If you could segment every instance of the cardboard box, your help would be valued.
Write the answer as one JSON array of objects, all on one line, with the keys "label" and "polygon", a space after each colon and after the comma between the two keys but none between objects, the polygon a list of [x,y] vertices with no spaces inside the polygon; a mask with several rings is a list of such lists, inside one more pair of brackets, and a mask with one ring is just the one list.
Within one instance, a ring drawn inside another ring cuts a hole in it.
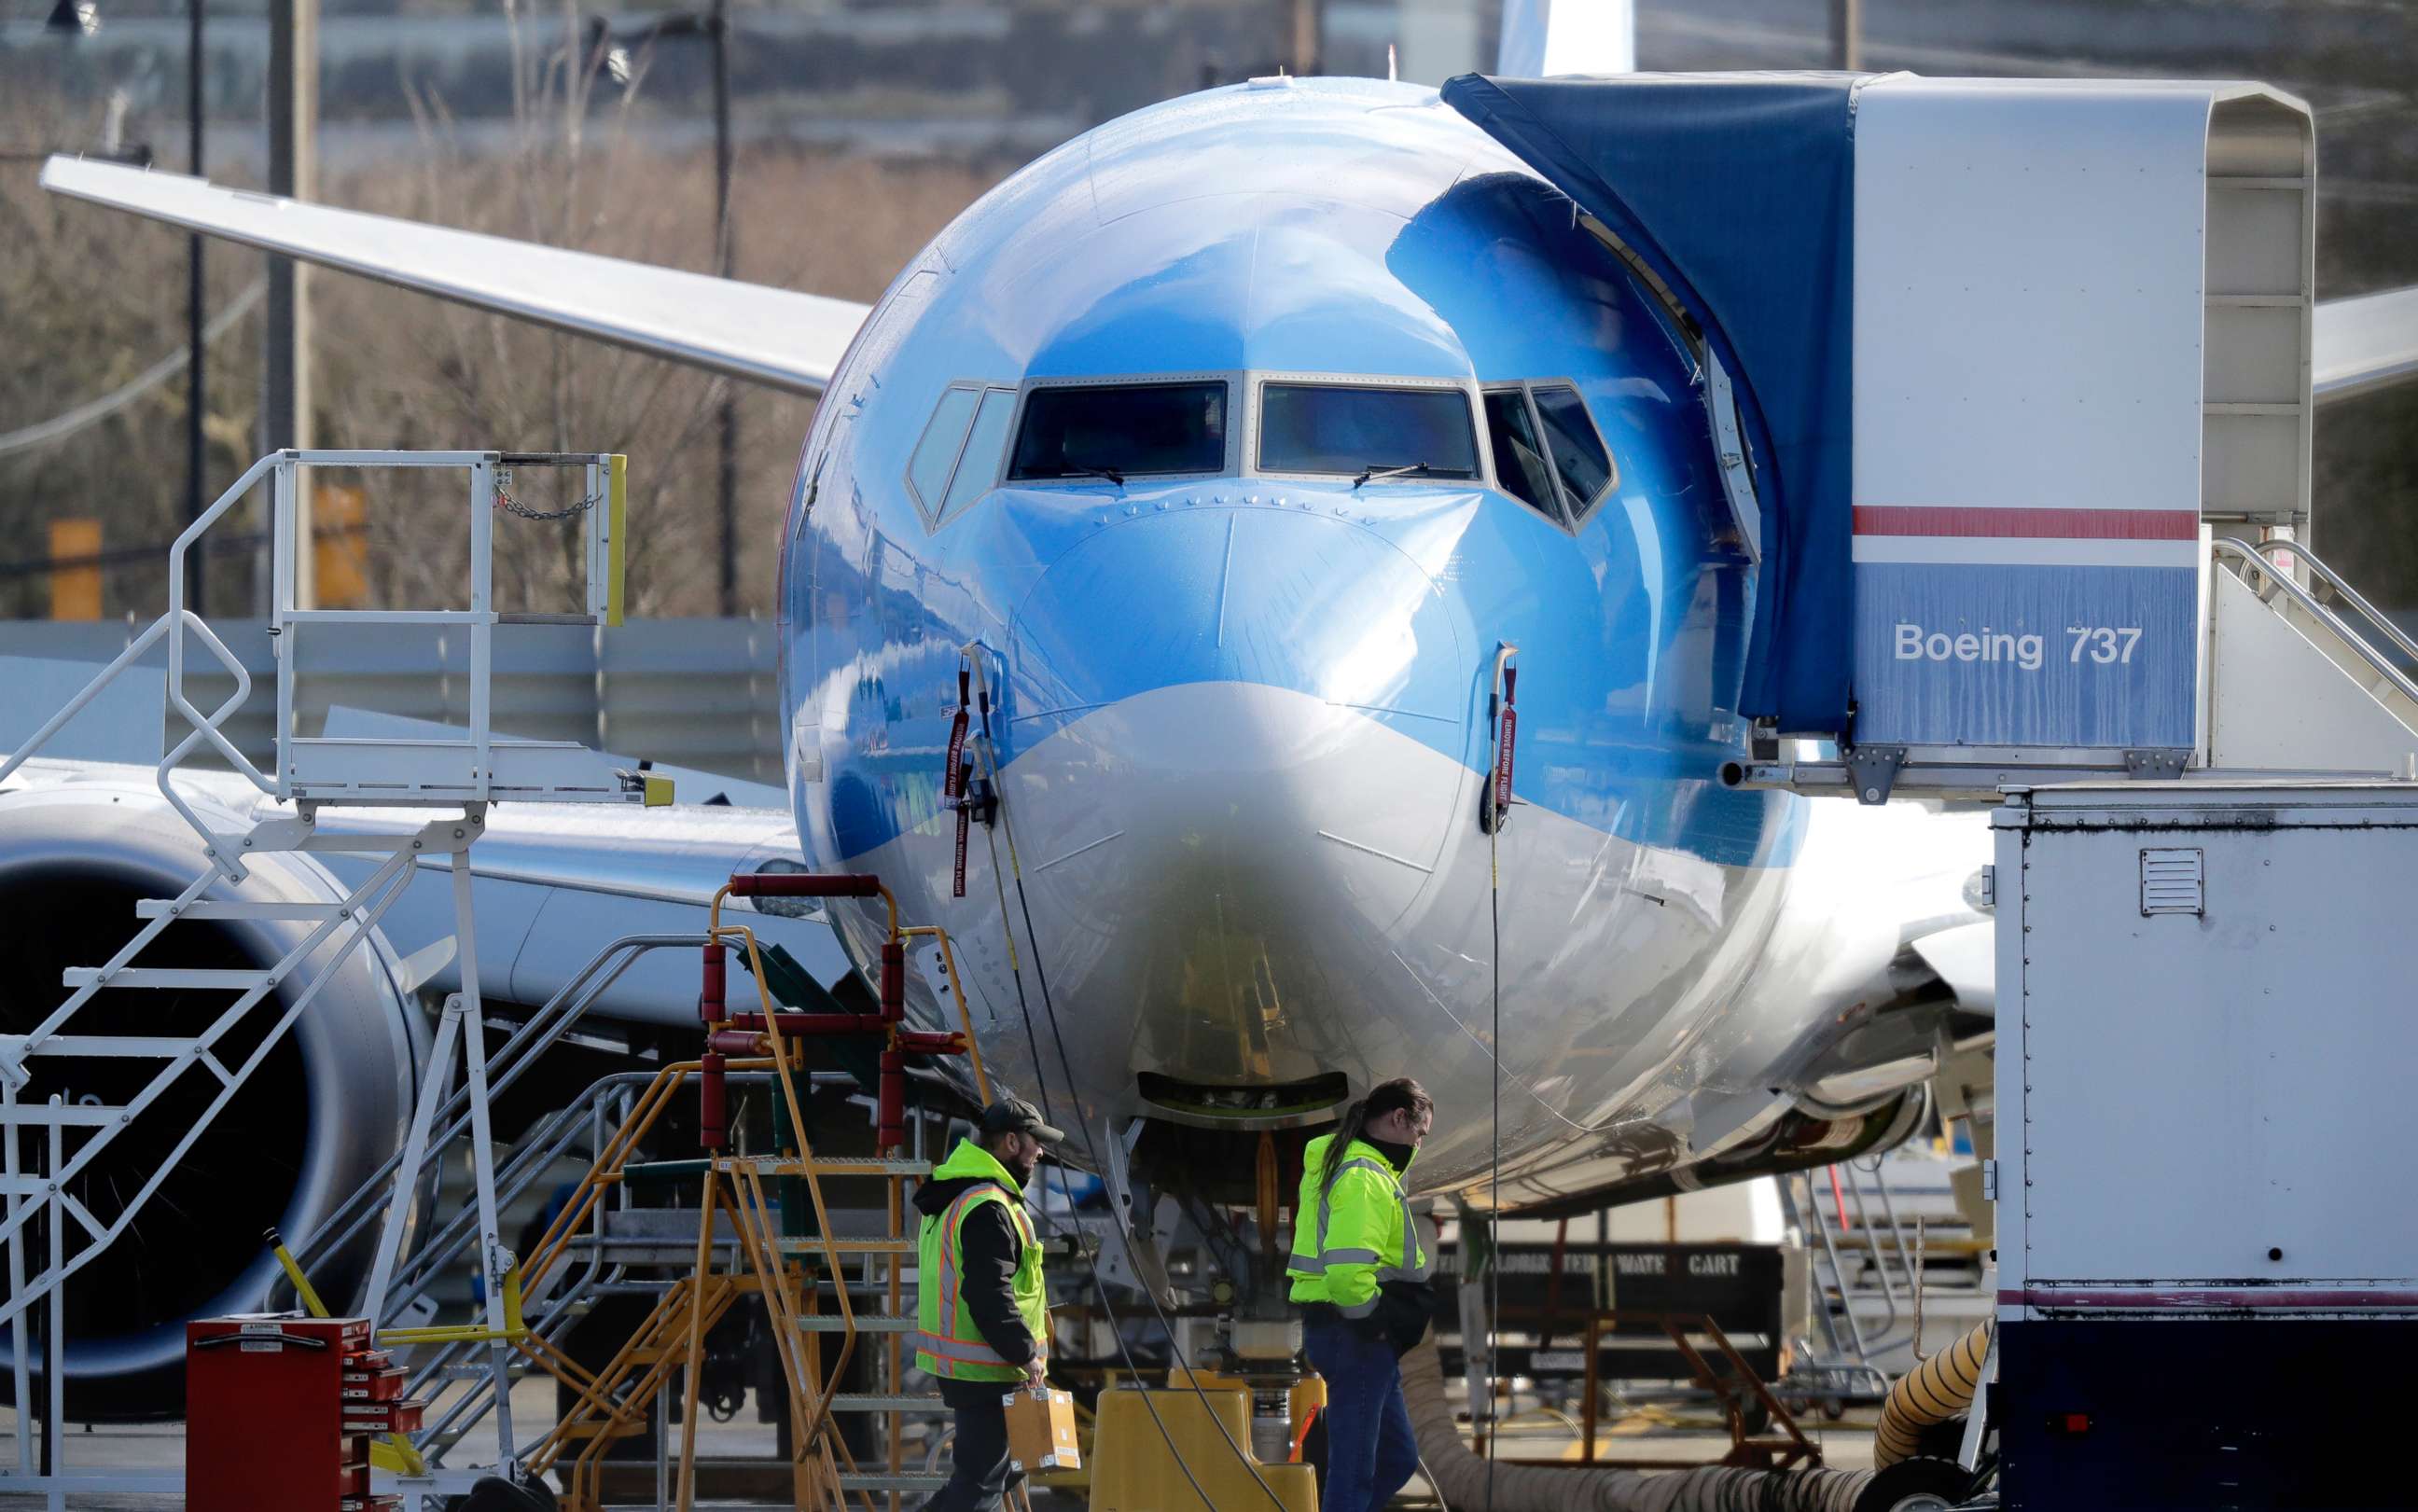
[{"label": "cardboard box", "polygon": [[1019,1389],[1003,1394],[1011,1468],[1022,1472],[1080,1469],[1073,1399],[1068,1392],[1054,1390],[1033,1391]]}]

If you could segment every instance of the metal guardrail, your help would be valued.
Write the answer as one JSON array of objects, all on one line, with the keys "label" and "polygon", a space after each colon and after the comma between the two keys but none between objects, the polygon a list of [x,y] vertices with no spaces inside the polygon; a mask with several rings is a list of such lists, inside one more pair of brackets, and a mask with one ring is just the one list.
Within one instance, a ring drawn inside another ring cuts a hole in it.
[{"label": "metal guardrail", "polygon": [[[667,947],[702,948],[704,935],[626,935],[607,944],[513,1032],[490,1061],[489,1077],[493,1094],[504,1093],[534,1064],[537,1057],[561,1038],[595,1000],[647,951]],[[355,1242],[379,1215],[404,1155],[398,1150],[311,1234],[292,1247],[304,1270]],[[446,1150],[470,1128],[467,1090],[457,1090],[438,1109],[439,1127],[414,1178],[415,1184],[424,1182],[440,1167]]]},{"label": "metal guardrail", "polygon": [[[595,1159],[658,1073],[636,1071],[609,1074],[526,1130],[494,1179],[498,1206],[513,1203],[566,1159]],[[670,947],[696,949],[706,941],[703,935],[634,935],[607,944],[509,1037],[490,1061],[490,1093],[499,1096],[530,1070],[626,970],[650,951]],[[634,1282],[628,1258],[617,1258],[608,1238],[607,1208],[599,1203],[585,1233],[565,1247],[585,1252],[585,1263],[564,1280],[542,1277],[525,1302],[525,1319],[534,1337],[553,1344],[603,1295],[663,1291],[670,1282]],[[485,1347],[474,1340],[425,1346],[413,1359],[406,1391],[415,1397],[467,1375],[469,1390],[455,1393],[413,1438],[418,1449],[436,1465],[449,1448],[477,1431],[496,1408],[496,1383],[486,1371],[466,1372],[462,1367]],[[384,1327],[441,1283],[481,1239],[477,1213],[466,1210],[443,1221],[396,1271],[376,1322]],[[384,1213],[405,1156],[397,1151],[293,1251],[304,1269],[366,1238]],[[426,1199],[452,1148],[471,1132],[467,1086],[438,1106],[435,1133],[410,1179]],[[772,1084],[772,1074],[731,1072],[728,1079],[741,1085]],[[535,1368],[525,1352],[509,1368],[515,1379]],[[809,1075],[808,1085],[850,1079],[834,1073]],[[865,1256],[865,1282],[872,1283],[875,1257]],[[627,1192],[617,1192],[615,1201],[627,1206]]]},{"label": "metal guardrail", "polygon": [[[778,715],[779,632],[769,619],[669,619],[628,621],[616,630],[524,624],[492,647],[491,718],[496,728],[518,738],[575,741],[587,746],[761,784],[781,784],[785,741]],[[294,715],[303,732],[316,732],[338,705],[447,725],[467,725],[468,637],[441,626],[314,624],[302,640]],[[277,727],[276,644],[266,619],[221,618],[211,623],[248,685],[221,725],[245,757],[265,770],[271,758]],[[135,649],[142,629],[124,622],[0,621],[0,660],[22,657],[101,665],[132,649],[132,664],[164,668],[166,649],[153,639]],[[197,702],[223,701],[239,689],[235,672],[206,663],[186,667],[186,684]],[[185,731],[180,718],[161,726],[168,740],[125,758],[147,764]],[[189,768],[230,770],[214,749],[193,753]]]},{"label": "metal guardrail", "polygon": [[[2376,647],[2372,639],[2352,627],[2297,579],[2295,569],[2304,569],[2326,591],[2347,603],[2413,663],[2418,663],[2418,643],[2350,587],[2345,579],[2297,542],[2269,542],[2255,547],[2230,538],[2217,537],[2211,541],[2211,559],[2228,563],[2264,603],[2280,593],[2334,632],[2364,661],[2413,703],[2418,703],[2418,685]],[[2293,559],[2290,564],[2276,559],[2285,556]]]}]

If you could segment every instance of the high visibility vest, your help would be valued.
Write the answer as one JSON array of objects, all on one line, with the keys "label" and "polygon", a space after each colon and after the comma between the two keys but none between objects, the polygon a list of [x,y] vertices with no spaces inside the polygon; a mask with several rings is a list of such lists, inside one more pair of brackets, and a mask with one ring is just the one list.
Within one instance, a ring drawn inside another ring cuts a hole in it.
[{"label": "high visibility vest", "polygon": [[1019,1315],[1032,1334],[1042,1359],[1048,1355],[1048,1324],[1040,1250],[1028,1212],[1000,1185],[984,1182],[960,1194],[941,1214],[925,1218],[919,1236],[918,1327],[914,1344],[918,1367],[934,1376],[961,1380],[1007,1382],[1021,1379],[1025,1369],[1009,1364],[984,1339],[962,1298],[961,1225],[965,1215],[982,1204],[995,1202],[1006,1207],[1021,1247],[1012,1294]]},{"label": "high visibility vest", "polygon": [[1431,1268],[1399,1174],[1371,1144],[1354,1139],[1330,1181],[1324,1169],[1332,1135],[1311,1140],[1304,1152],[1304,1177],[1295,1212],[1292,1252],[1287,1270],[1291,1301],[1330,1303],[1348,1317],[1364,1317],[1374,1311],[1380,1287],[1387,1281],[1426,1281]]}]

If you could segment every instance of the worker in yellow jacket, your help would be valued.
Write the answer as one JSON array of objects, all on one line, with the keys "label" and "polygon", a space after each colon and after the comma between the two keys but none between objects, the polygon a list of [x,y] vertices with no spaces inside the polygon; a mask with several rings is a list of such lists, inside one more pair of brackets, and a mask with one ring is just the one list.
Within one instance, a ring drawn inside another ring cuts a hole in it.
[{"label": "worker in yellow jacket", "polygon": [[962,1139],[915,1195],[914,1205],[923,1216],[919,1236],[917,1367],[935,1377],[956,1420],[954,1460],[950,1481],[926,1504],[926,1512],[994,1512],[1012,1480],[1003,1399],[1017,1386],[1036,1390],[1045,1386],[1049,1330],[1041,1249],[1023,1196],[1049,1145],[1065,1139],[1030,1103],[1010,1097],[984,1109],[977,1138]]},{"label": "worker in yellow jacket", "polygon": [[1416,1080],[1401,1078],[1380,1084],[1348,1107],[1340,1127],[1307,1145],[1288,1272],[1291,1300],[1303,1307],[1308,1356],[1326,1383],[1327,1472],[1321,1504],[1325,1512],[1379,1512],[1418,1468],[1417,1451],[1400,1383],[1399,1357],[1418,1342],[1429,1325],[1430,1267],[1401,1178],[1432,1124],[1433,1102]]}]

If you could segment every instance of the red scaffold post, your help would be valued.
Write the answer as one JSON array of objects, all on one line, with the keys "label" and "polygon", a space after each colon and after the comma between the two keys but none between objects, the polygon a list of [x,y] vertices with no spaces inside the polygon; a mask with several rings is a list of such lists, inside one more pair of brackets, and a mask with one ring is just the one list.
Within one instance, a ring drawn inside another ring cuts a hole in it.
[{"label": "red scaffold post", "polygon": [[710,1049],[701,1059],[699,1077],[699,1145],[708,1152],[719,1152],[727,1145],[727,1095],[725,1056]]},{"label": "red scaffold post", "polygon": [[[733,876],[713,901],[698,1009],[708,1033],[700,1080],[700,1138],[710,1152],[728,1144],[726,1056],[751,1058],[773,1054],[780,1038],[864,1034],[882,1039],[877,1083],[877,1143],[884,1153],[904,1148],[908,1061],[911,1056],[966,1055],[972,1061],[977,1085],[987,1097],[987,1077],[969,1032],[906,1030],[906,935],[929,934],[938,937],[944,959],[950,951],[946,934],[935,925],[901,931],[895,896],[872,875],[760,872]],[[720,924],[721,900],[727,896],[765,897],[880,898],[889,910],[889,932],[880,948],[878,1012],[870,1014],[731,1011],[727,1001],[726,936],[738,937],[743,945],[753,936]]]},{"label": "red scaffold post", "polygon": [[877,1144],[879,1152],[886,1153],[904,1147],[905,1053],[894,1046],[884,1050],[880,1059],[878,1103]]},{"label": "red scaffold post", "polygon": [[701,990],[698,1000],[699,1022],[710,1026],[724,1019],[726,1016],[727,966],[724,943],[718,939],[709,939],[702,949]]},{"label": "red scaffold post", "polygon": [[903,1021],[905,1015],[905,946],[903,940],[894,938],[884,943],[881,950],[880,983],[880,1007],[882,1018],[892,1023]]}]

